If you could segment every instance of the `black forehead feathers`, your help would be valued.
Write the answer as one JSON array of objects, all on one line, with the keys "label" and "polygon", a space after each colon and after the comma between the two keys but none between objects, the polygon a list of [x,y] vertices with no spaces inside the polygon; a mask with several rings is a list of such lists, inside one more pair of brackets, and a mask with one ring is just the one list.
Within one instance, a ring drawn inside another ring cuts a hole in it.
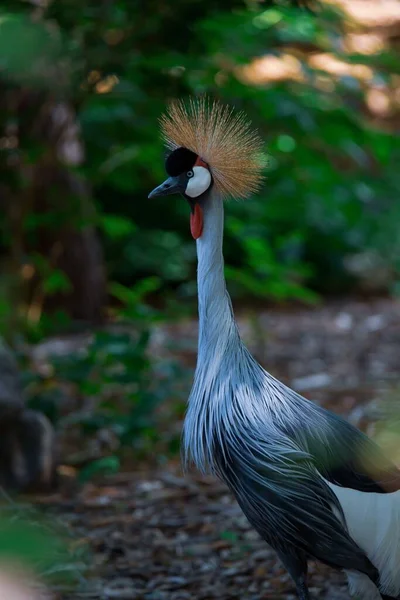
[{"label": "black forehead feathers", "polygon": [[166,171],[169,176],[176,176],[189,170],[193,167],[195,163],[197,158],[197,154],[188,149],[183,147],[179,147],[168,155],[166,159],[165,164]]}]

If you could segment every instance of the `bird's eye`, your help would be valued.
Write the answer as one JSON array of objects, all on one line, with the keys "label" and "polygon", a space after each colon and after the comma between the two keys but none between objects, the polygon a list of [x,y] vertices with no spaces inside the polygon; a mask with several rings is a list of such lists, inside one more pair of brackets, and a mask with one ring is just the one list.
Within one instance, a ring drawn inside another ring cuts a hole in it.
[{"label": "bird's eye", "polygon": [[188,178],[192,178],[194,175],[193,171],[191,170],[189,170],[186,175],[187,175]]}]

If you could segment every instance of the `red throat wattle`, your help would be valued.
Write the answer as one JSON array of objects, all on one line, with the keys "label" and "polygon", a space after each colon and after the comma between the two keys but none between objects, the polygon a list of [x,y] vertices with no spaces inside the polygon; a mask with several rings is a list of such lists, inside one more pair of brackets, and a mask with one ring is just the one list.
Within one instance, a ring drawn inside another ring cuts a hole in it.
[{"label": "red throat wattle", "polygon": [[203,212],[199,204],[196,203],[193,211],[190,216],[190,227],[192,236],[196,240],[201,236],[203,229]]}]

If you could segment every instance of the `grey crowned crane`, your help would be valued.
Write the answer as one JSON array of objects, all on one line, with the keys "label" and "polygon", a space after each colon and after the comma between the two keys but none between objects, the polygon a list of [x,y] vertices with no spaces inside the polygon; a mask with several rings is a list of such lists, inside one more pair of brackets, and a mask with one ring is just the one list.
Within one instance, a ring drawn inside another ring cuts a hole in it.
[{"label": "grey crowned crane", "polygon": [[363,600],[399,598],[400,592],[400,472],[372,440],[340,417],[305,399],[269,374],[252,356],[240,338],[224,277],[223,242],[224,197],[244,198],[257,189],[261,181],[261,139],[251,128],[243,114],[235,114],[229,107],[202,99],[173,103],[160,122],[168,150],[165,166],[169,178],[150,193],[149,198],[179,193],[189,202],[191,233],[197,244],[199,332],[198,359],[184,427],[184,454],[202,471],[211,471],[228,485],[250,523],[275,550],[294,581],[299,600],[308,600],[307,561],[311,558],[346,572],[351,594]]}]

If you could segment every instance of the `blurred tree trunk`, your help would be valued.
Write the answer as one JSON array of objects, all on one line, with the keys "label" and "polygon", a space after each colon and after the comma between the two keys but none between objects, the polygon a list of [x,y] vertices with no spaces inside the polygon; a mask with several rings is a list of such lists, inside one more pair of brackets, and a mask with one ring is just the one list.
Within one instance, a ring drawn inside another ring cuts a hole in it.
[{"label": "blurred tree trunk", "polygon": [[96,230],[96,212],[89,187],[76,170],[84,161],[84,152],[73,108],[66,102],[50,97],[48,93],[29,90],[0,83],[0,106],[3,130],[0,135],[1,155],[0,171],[1,175],[0,201],[6,215],[3,250],[16,297],[13,301],[22,302],[27,308],[28,318],[38,320],[43,310],[62,309],[73,318],[93,323],[101,321],[106,298],[106,279],[101,245]]}]

